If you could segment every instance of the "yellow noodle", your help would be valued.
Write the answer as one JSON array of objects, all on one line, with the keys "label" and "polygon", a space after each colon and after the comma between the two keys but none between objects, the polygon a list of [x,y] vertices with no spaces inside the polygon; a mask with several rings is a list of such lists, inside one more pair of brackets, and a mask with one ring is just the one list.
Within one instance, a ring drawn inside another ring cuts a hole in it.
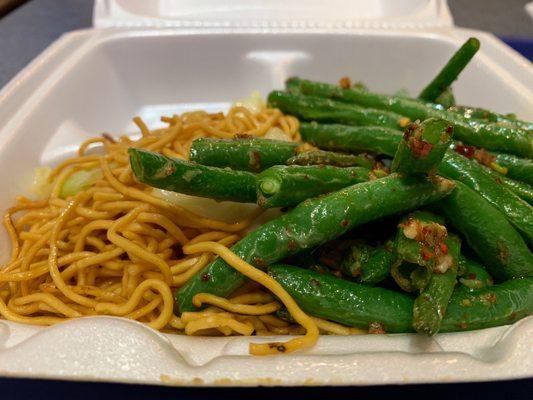
[{"label": "yellow noodle", "polygon": [[49,294],[45,293],[34,293],[29,295],[13,299],[14,305],[25,305],[29,303],[38,302],[42,302],[46,304],[55,310],[63,314],[67,317],[73,318],[74,317],[79,317],[82,315],[75,310],[71,308],[57,298]]},{"label": "yellow noodle", "polygon": [[239,334],[247,336],[252,334],[254,330],[253,326],[240,322],[232,318],[228,318],[218,315],[211,315],[206,317],[195,320],[190,322],[185,325],[185,333],[188,335],[193,335],[199,331],[206,330],[212,328],[218,328],[227,327]]},{"label": "yellow noodle", "polygon": [[230,250],[222,245],[215,242],[204,242],[196,244],[184,246],[183,250],[185,254],[193,254],[199,252],[211,252],[216,254],[238,271],[249,278],[259,282],[281,300],[295,320],[306,329],[306,336],[294,339],[284,343],[250,344],[250,354],[261,355],[287,353],[300,349],[313,346],[317,341],[319,332],[317,327],[313,320],[303,312],[289,294],[284,290],[280,284],[267,274],[247,263]]},{"label": "yellow noodle", "polygon": [[153,289],[159,292],[163,300],[164,308],[158,317],[153,321],[148,324],[155,329],[161,329],[166,325],[172,316],[173,308],[173,298],[169,287],[163,282],[159,280],[149,279],[142,282],[136,289],[128,301],[122,304],[106,303],[98,303],[95,308],[96,312],[101,313],[105,313],[117,315],[126,315],[133,312],[135,308],[139,303],[145,291],[149,289]]},{"label": "yellow noodle", "polygon": [[328,333],[339,335],[347,335],[364,334],[368,331],[359,328],[347,327],[343,325],[333,322],[325,320],[320,318],[312,317],[313,320],[316,324],[319,329],[324,331]]},{"label": "yellow noodle", "polygon": [[206,293],[199,293],[193,297],[192,303],[197,307],[200,307],[204,304],[209,304],[234,313],[250,315],[261,315],[270,314],[276,311],[280,308],[280,304],[275,301],[265,304],[256,305],[242,304],[238,304],[221,297]]}]

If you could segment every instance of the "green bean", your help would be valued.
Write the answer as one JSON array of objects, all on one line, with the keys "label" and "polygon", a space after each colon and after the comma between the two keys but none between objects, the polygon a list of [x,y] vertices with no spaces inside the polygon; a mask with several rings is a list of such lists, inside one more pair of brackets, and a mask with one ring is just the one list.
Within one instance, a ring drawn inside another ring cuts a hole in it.
[{"label": "green bean", "polygon": [[351,185],[369,180],[371,171],[369,169],[361,167],[354,167],[342,168],[330,166],[281,166],[277,165],[270,168],[259,174],[257,178],[257,194],[258,204],[265,208],[294,206],[300,203],[304,200],[347,187]]},{"label": "green bean", "polygon": [[502,212],[511,223],[522,233],[529,243],[533,243],[533,208],[516,194],[494,180],[494,178],[475,162],[460,155],[449,149],[446,154],[443,161],[439,166],[438,173],[450,179],[458,180],[477,192],[482,196],[493,206]]},{"label": "green bean", "polygon": [[506,176],[516,180],[523,181],[533,186],[533,161],[530,159],[525,159],[517,157],[513,155],[506,154],[500,153],[492,153],[495,157],[495,161],[498,165],[502,167],[507,168],[507,172]]},{"label": "green bean", "polygon": [[398,286],[403,290],[407,292],[417,292],[423,290],[428,284],[432,274],[430,269],[416,264],[402,261],[399,257],[391,267],[391,276]]},{"label": "green bean", "polygon": [[361,151],[366,151],[389,156],[394,156],[403,135],[401,131],[393,129],[380,127],[355,127],[337,124],[320,124],[316,122],[302,122],[300,128],[300,132],[304,141],[309,143],[322,149],[357,153]]},{"label": "green bean", "polygon": [[394,243],[396,259],[391,269],[391,275],[400,288],[409,292],[421,291],[430,283],[433,271],[445,272],[453,262],[446,251],[449,245],[446,240],[448,234],[444,224],[443,218],[427,211],[416,211],[401,220],[399,225]]},{"label": "green bean", "polygon": [[[533,243],[533,216],[532,207],[514,193],[498,183],[476,163],[456,153],[452,150],[448,150],[438,168],[437,172],[445,177],[458,180],[475,190],[505,215],[518,230],[527,238],[528,242]],[[323,149],[343,151],[368,151],[393,156],[402,138],[400,131],[388,129],[383,129],[370,132],[367,128],[357,128],[341,125],[322,125],[315,123],[302,123],[300,129],[303,140]]]},{"label": "green bean", "polygon": [[[263,225],[247,235],[232,247],[232,251],[246,261],[261,268],[304,250],[312,248],[334,239],[353,228],[367,222],[417,208],[435,201],[450,193],[454,185],[449,181],[437,178],[433,181],[415,177],[401,177],[394,173],[384,178],[357,184],[318,198],[309,199],[301,203],[291,211]],[[181,312],[195,310],[191,300],[195,294],[205,292],[225,297],[245,282],[245,278],[221,259],[217,259],[200,271],[175,293],[175,297]]]},{"label": "green bean", "polygon": [[402,332],[411,331],[411,320],[413,301],[407,296],[391,290],[359,284],[334,277],[287,265],[273,265],[268,268],[268,273],[286,290],[302,309],[305,312],[311,315],[340,323],[349,326],[367,329],[377,323],[387,332]]},{"label": "green bean", "polygon": [[457,78],[460,73],[466,66],[477,52],[480,46],[480,41],[476,38],[469,38],[454,54],[443,68],[437,75],[422,91],[419,96],[420,99],[430,102],[434,102]]},{"label": "green bean", "polygon": [[[431,270],[441,269],[440,264],[444,261],[441,256],[447,255],[441,249],[442,243],[445,243],[447,232],[443,218],[427,211],[416,211],[403,218],[399,223],[396,236],[394,243],[397,256],[399,260],[429,268]],[[447,269],[448,265],[443,268]]]},{"label": "green bean", "polygon": [[[473,291],[461,285],[457,285],[453,293],[440,326],[439,332],[451,332],[481,329],[510,324],[528,316],[533,313],[533,278],[521,278]],[[357,315],[350,315],[350,299],[356,299],[360,292],[350,295],[350,287],[345,291],[340,292],[348,301],[346,307],[344,302],[339,304],[338,299],[329,289],[345,288],[344,280],[341,284],[337,281],[326,287],[327,292],[321,291],[324,295],[318,300],[324,308],[314,312],[315,303],[313,299],[316,284],[309,279],[291,274],[294,267],[272,266],[274,278],[278,277],[282,284],[303,308],[307,306],[309,314],[332,320],[347,325],[352,321],[352,326],[363,327],[359,313],[362,306],[357,309]],[[394,322],[396,326],[405,327],[403,332],[409,332],[412,328],[406,326],[407,320],[407,303],[404,296],[401,301],[402,307],[398,307],[399,301],[394,302],[393,306],[398,308],[397,317]],[[284,307],[276,312],[276,316],[290,323],[294,323],[293,319]],[[389,303],[385,310],[391,310]],[[316,281],[322,283],[321,279]]]},{"label": "green bean", "polygon": [[508,281],[473,292],[462,286],[458,285],[448,306],[440,328],[440,332],[448,332],[481,329],[497,326],[510,324],[533,313],[533,278],[523,278]]},{"label": "green bean", "polygon": [[206,138],[200,138],[193,141],[190,150],[190,160],[199,164],[220,167],[228,167],[238,170],[248,170],[253,172],[257,172],[275,165],[284,164],[286,160],[295,155],[299,144],[295,142],[290,142],[247,137],[247,138],[224,139]]},{"label": "green bean", "polygon": [[405,130],[403,137],[396,151],[391,167],[391,171],[412,174],[428,173],[435,170],[440,163],[446,151],[451,143],[453,128],[448,122],[440,119],[431,118],[419,123],[411,123]]},{"label": "green bean", "polygon": [[[408,117],[413,121],[417,119],[423,120],[431,117],[440,118],[451,122],[454,126],[454,134],[456,138],[467,144],[473,145],[491,150],[495,150],[527,157],[533,157],[533,131],[468,119],[458,114],[440,110],[416,100],[400,97],[377,94],[351,89],[343,89],[335,85],[314,82],[305,80],[300,80],[300,89],[304,95],[315,96],[337,100],[351,104],[394,112]],[[308,119],[313,119],[311,115]]]},{"label": "green bean", "polygon": [[417,332],[429,335],[434,335],[439,331],[441,323],[456,284],[457,268],[460,250],[460,241],[458,237],[454,235],[449,235],[445,242],[447,245],[447,254],[452,260],[451,264],[445,272],[434,270],[428,283],[415,300],[413,311],[413,327]]},{"label": "green bean", "polygon": [[135,148],[128,148],[131,167],[137,179],[141,182],[154,187],[195,196],[206,197],[221,200],[229,200],[239,202],[256,202],[256,178],[254,174],[242,171],[235,171],[200,165],[186,161],[167,157],[157,153]]},{"label": "green bean", "polygon": [[319,150],[312,150],[299,153],[286,161],[286,165],[329,165],[339,167],[351,167],[358,166],[368,168],[372,168],[375,162],[374,158],[367,154],[363,153],[356,155]]},{"label": "green bean", "polygon": [[[533,174],[533,162],[510,155],[498,153],[489,152],[483,149],[465,145],[458,143],[454,143],[451,147],[459,154],[469,159],[477,161],[483,168],[486,171],[495,177],[502,178],[498,182],[509,188],[527,201],[531,198],[531,185],[533,181],[533,177],[528,175]],[[514,176],[515,180],[512,179]]]},{"label": "green bean", "polygon": [[370,285],[374,285],[386,279],[389,275],[391,267],[395,259],[395,255],[389,245],[377,246],[371,246],[365,243],[356,243],[351,245],[344,255],[340,264],[340,270],[346,275],[354,278],[360,283]]},{"label": "green bean", "polygon": [[305,120],[315,120],[319,121],[344,123],[350,125],[371,125],[395,128],[401,127],[404,122],[409,120],[401,116],[392,112],[386,112],[362,107],[352,104],[343,103],[317,97],[306,96],[292,92],[272,91],[268,97],[269,106],[278,108],[285,113],[293,115]]},{"label": "green bean", "polygon": [[526,276],[533,276],[533,255],[524,241],[507,220],[504,215],[469,187],[460,182],[456,182],[456,188],[451,195],[436,204],[437,209],[446,217],[447,221],[463,234],[468,244],[485,264],[494,278],[501,281]]},{"label": "green bean", "polygon": [[533,186],[525,182],[514,180],[504,175],[497,172],[491,168],[487,167],[483,165],[480,165],[484,171],[492,177],[496,183],[500,184],[517,195],[519,197],[531,205],[533,204]]},{"label": "green bean", "polygon": [[[526,121],[517,119],[508,115],[499,114],[489,110],[477,107],[453,105],[446,109],[447,111],[459,114],[466,118],[472,119],[483,120],[488,122],[499,123],[513,127],[529,130],[533,130],[533,123]],[[443,109],[438,107],[436,108]]]},{"label": "green bean", "polygon": [[459,259],[459,265],[464,269],[464,273],[462,275],[459,279],[460,283],[471,291],[489,287],[493,285],[493,279],[483,266],[476,262],[461,255]]},{"label": "green bean", "polygon": [[448,87],[435,99],[435,103],[441,106],[446,109],[448,109],[451,107],[455,106],[455,97],[453,93],[452,87]]}]

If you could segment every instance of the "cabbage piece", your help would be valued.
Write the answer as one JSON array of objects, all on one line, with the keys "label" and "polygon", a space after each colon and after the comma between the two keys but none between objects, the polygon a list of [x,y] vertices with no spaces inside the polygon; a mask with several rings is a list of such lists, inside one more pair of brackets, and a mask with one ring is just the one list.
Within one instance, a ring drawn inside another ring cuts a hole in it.
[{"label": "cabbage piece", "polygon": [[258,207],[256,204],[232,202],[230,201],[218,201],[211,199],[202,197],[192,196],[180,193],[154,188],[152,192],[154,196],[165,200],[169,202],[182,207],[200,216],[227,223],[235,223],[251,215]]},{"label": "cabbage piece", "polygon": [[277,127],[272,127],[267,130],[267,131],[264,136],[265,139],[284,141],[292,142],[292,138],[284,132],[281,128]]},{"label": "cabbage piece", "polygon": [[266,108],[266,103],[258,91],[253,91],[248,97],[237,101],[233,103],[232,107],[243,107],[249,110],[253,114],[258,114]]},{"label": "cabbage piece", "polygon": [[83,170],[77,171],[70,175],[63,184],[61,188],[59,196],[62,198],[66,198],[75,195],[81,191],[89,188],[95,184],[97,180],[101,179],[103,175],[102,174],[101,170],[97,169],[92,170]]},{"label": "cabbage piece", "polygon": [[49,166],[44,166],[35,168],[34,173],[32,184],[30,191],[31,194],[37,197],[37,199],[45,199],[49,197],[51,193],[53,185],[48,180],[52,170]]}]

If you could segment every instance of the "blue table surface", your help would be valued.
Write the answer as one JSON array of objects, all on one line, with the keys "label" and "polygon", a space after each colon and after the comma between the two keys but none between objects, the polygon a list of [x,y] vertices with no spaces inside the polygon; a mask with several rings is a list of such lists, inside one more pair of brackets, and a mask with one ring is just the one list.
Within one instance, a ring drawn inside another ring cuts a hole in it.
[{"label": "blue table surface", "polygon": [[[431,400],[442,399],[523,399],[530,398],[533,388],[533,379],[483,383],[432,385],[419,385],[337,388],[250,388],[244,389],[178,388],[132,385],[0,378],[0,399],[93,399],[107,398],[124,399],[159,399],[163,398],[184,399],[252,398],[256,400],[265,399],[303,398],[307,399],[342,398],[358,399],[375,398],[415,398],[421,395],[431,395]],[[71,30],[91,27],[93,2],[89,0],[32,0],[0,20],[0,87],[4,86],[13,76],[63,33]],[[525,0],[449,0],[450,8],[458,25],[490,30],[493,26],[500,27],[510,45],[532,59],[532,42],[529,38],[533,37],[533,25],[527,17],[521,14]],[[494,7],[503,9],[501,13],[494,13]],[[525,37],[521,39],[512,38],[512,34]],[[491,18],[483,20],[483,11]]]}]

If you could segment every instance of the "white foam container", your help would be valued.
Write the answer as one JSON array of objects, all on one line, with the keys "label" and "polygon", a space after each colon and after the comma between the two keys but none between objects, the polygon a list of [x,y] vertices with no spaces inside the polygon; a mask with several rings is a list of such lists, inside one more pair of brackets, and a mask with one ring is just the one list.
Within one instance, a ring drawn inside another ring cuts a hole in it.
[{"label": "white foam container", "polygon": [[[25,191],[33,170],[37,165],[55,163],[71,155],[82,140],[103,131],[116,133],[132,131],[131,116],[140,115],[155,126],[159,115],[197,108],[224,110],[230,102],[258,88],[263,94],[280,87],[288,76],[295,75],[334,82],[344,74],[365,82],[373,91],[392,92],[404,88],[415,95],[466,38],[475,35],[481,39],[482,49],[453,86],[459,103],[479,105],[503,112],[515,112],[522,118],[533,120],[533,74],[531,64],[489,34],[454,27],[444,0],[384,0],[372,2],[338,0],[305,2],[288,0],[219,2],[214,0],[188,1],[96,0],[93,29],[68,33],[60,38],[10,82],[0,93],[0,207],[5,210],[16,194]],[[285,356],[253,357],[246,352],[250,342],[269,341],[273,338],[205,338],[160,334],[141,324],[124,319],[92,316],[45,328],[0,321],[0,376],[10,376],[178,385],[347,385],[498,380],[533,376],[533,317],[525,319],[513,325],[465,333],[440,334],[430,338],[409,334],[342,337],[324,336],[313,349]],[[0,254],[6,255],[9,248],[6,234],[0,237]]]}]

